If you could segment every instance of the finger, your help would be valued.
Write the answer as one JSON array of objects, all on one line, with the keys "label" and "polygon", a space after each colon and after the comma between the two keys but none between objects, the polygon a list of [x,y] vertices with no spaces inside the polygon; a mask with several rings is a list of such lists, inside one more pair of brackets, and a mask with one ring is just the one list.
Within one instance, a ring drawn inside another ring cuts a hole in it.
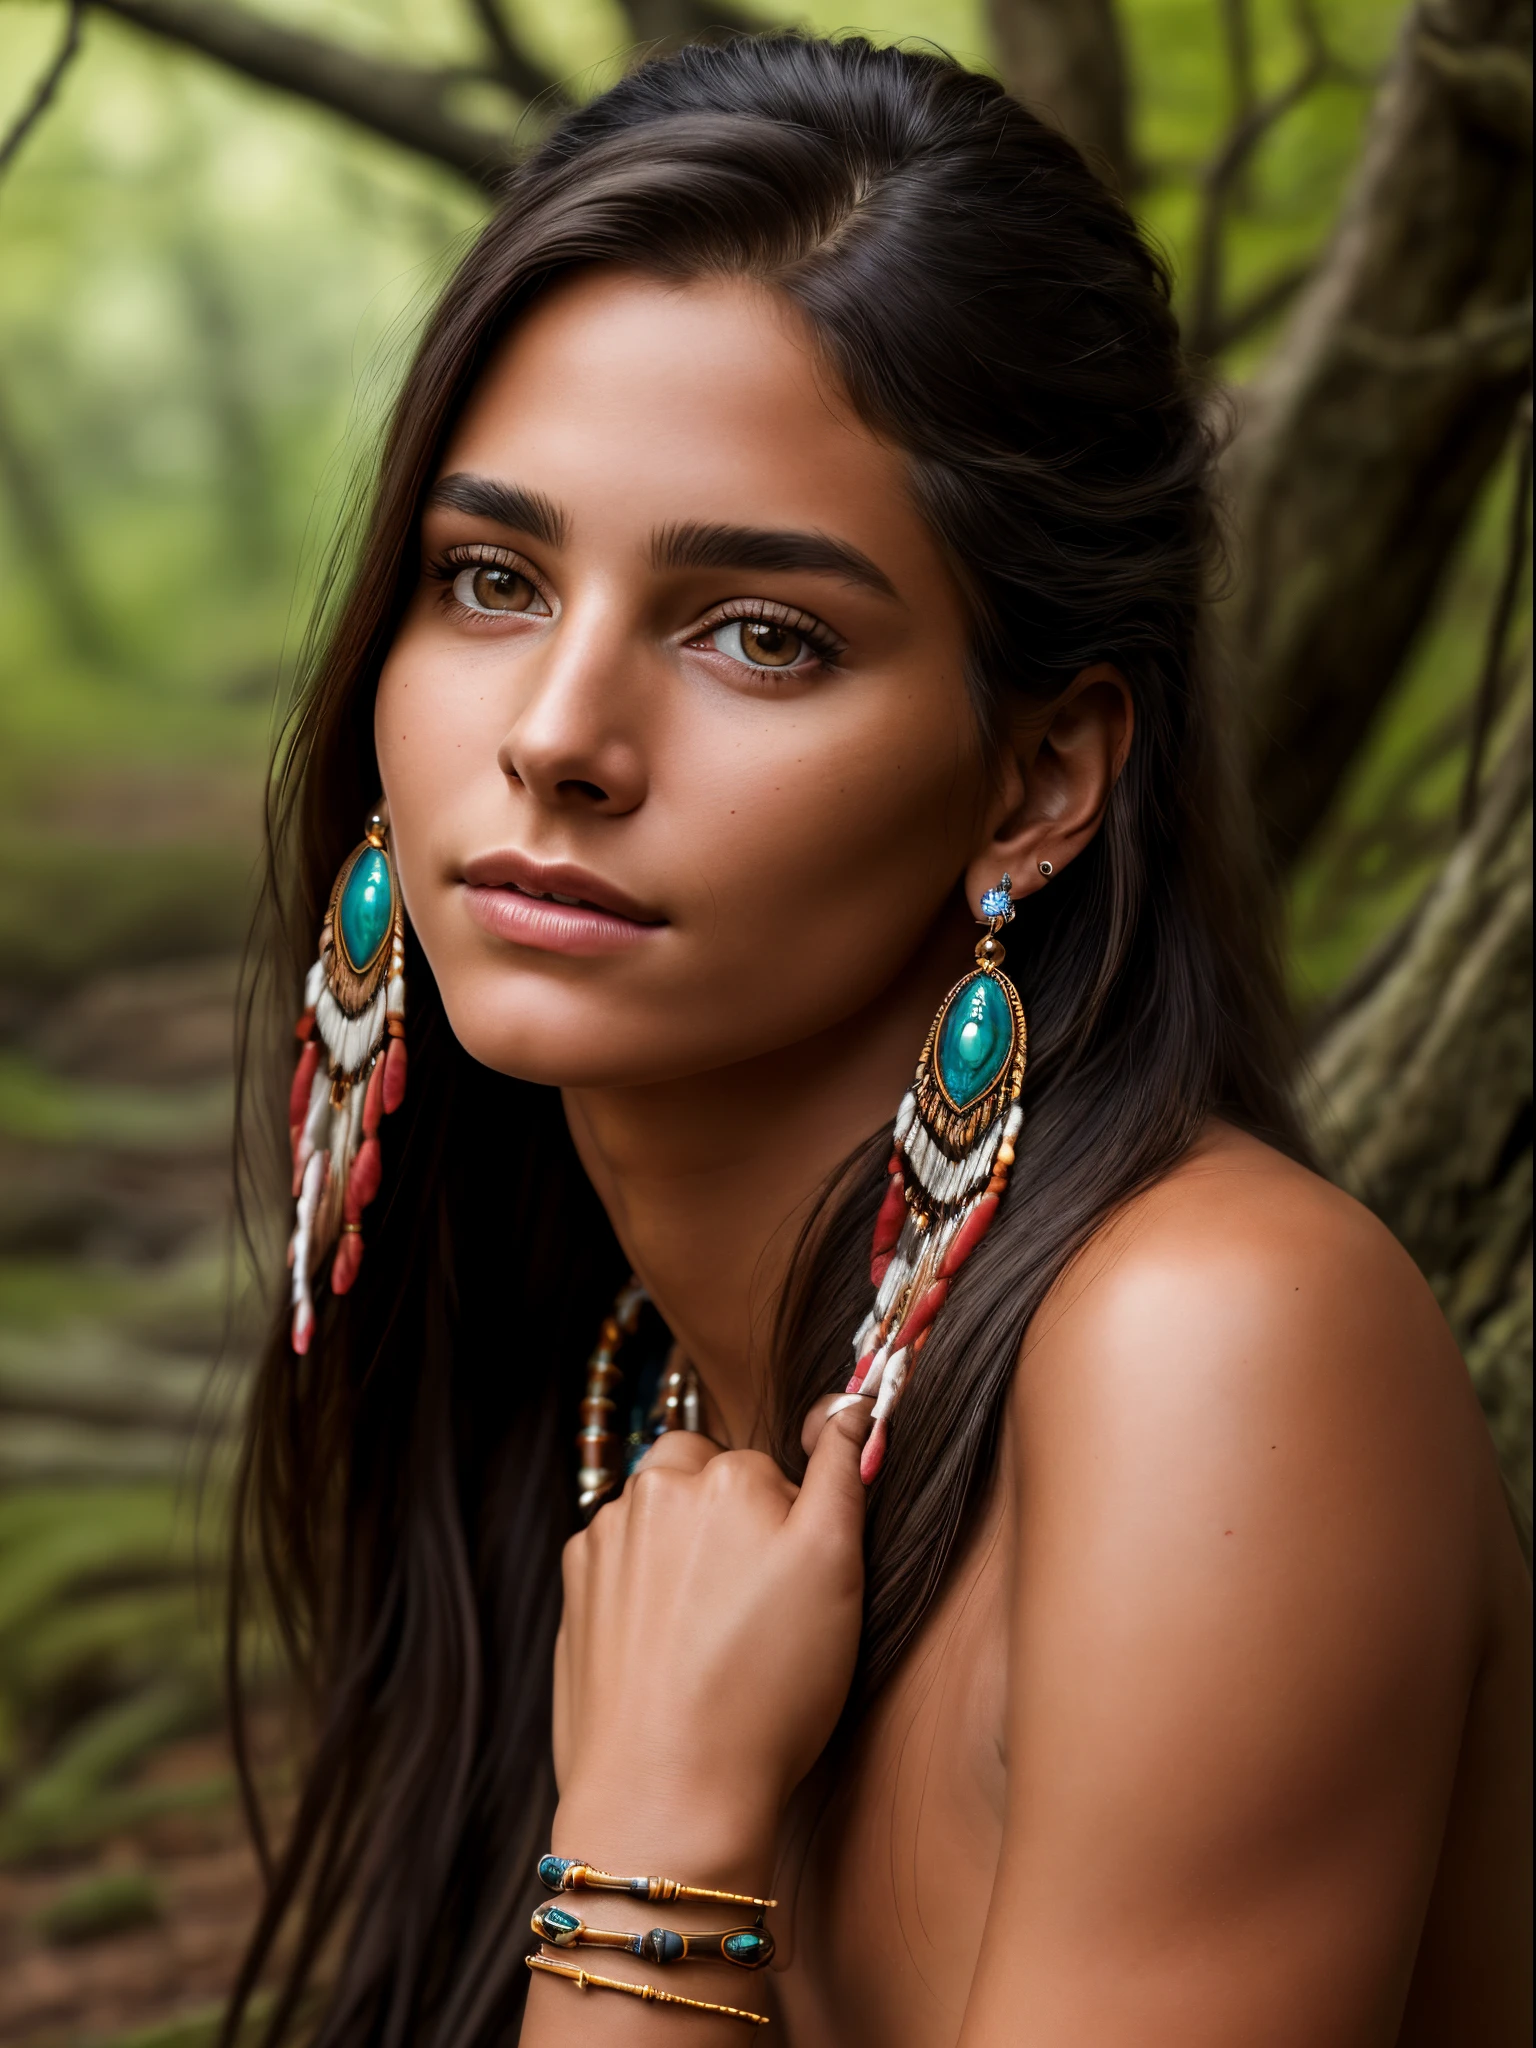
[{"label": "finger", "polygon": [[812,1405],[802,1423],[801,1444],[807,1459],[813,1452],[829,1415],[847,1408],[851,1411],[864,1397],[842,1393],[827,1394]]},{"label": "finger", "polygon": [[848,1396],[832,1400],[823,1418],[790,1519],[848,1523],[862,1528],[867,1492],[860,1476],[860,1457],[871,1426],[873,1400],[859,1396]]},{"label": "finger", "polygon": [[697,1472],[721,1453],[721,1446],[699,1432],[677,1429],[664,1432],[646,1451],[636,1470],[666,1469],[687,1472]]},{"label": "finger", "polygon": [[571,1676],[568,1625],[563,1621],[557,1635],[553,1664],[552,1717],[552,1744],[557,1786],[564,1781],[564,1768],[569,1748],[569,1721]]}]

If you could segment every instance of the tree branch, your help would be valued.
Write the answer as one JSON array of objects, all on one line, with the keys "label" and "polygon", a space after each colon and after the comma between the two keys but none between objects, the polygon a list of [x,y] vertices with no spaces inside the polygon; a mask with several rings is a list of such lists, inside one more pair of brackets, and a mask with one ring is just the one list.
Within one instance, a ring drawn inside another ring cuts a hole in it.
[{"label": "tree branch", "polygon": [[1528,154],[1532,149],[1533,85],[1530,60],[1496,44],[1467,47],[1453,44],[1425,30],[1416,41],[1419,60],[1434,71],[1463,111],[1509,145]]},{"label": "tree branch", "polygon": [[8,167],[28,135],[51,103],[68,69],[79,49],[85,0],[70,0],[64,36],[53,60],[35,87],[32,95],[0,144],[0,174]]},{"label": "tree branch", "polygon": [[[447,104],[451,90],[476,76],[501,81],[462,67],[427,69],[387,62],[280,25],[225,0],[90,0],[93,5],[166,40],[201,53],[239,74],[334,111],[374,134],[449,167],[484,188],[494,190],[509,150],[509,136],[460,120]],[[544,91],[553,84],[539,72]]]},{"label": "tree branch", "polygon": [[1414,642],[1469,515],[1503,449],[1528,377],[1531,228],[1528,165],[1423,53],[1426,23],[1461,52],[1485,52],[1528,53],[1531,18],[1523,0],[1415,0],[1373,111],[1359,167],[1329,247],[1278,345],[1245,394],[1246,420],[1225,469],[1241,562],[1223,622],[1248,726],[1252,788],[1273,847],[1291,858],[1321,821]]},{"label": "tree branch", "polygon": [[1528,296],[1522,304],[1472,312],[1453,326],[1407,337],[1379,331],[1360,323],[1347,323],[1339,329],[1340,345],[1376,369],[1402,375],[1446,371],[1480,359],[1494,369],[1517,370],[1530,360],[1533,304]]},{"label": "tree branch", "polygon": [[91,591],[84,582],[45,466],[39,463],[17,433],[3,396],[0,392],[0,499],[7,501],[18,555],[25,555],[48,602],[57,631],[76,658],[95,664],[109,659],[111,639]]},{"label": "tree branch", "polygon": [[[1258,98],[1251,0],[1218,0],[1230,103],[1229,126],[1236,126],[1249,118]],[[1246,181],[1234,181],[1233,204],[1238,205],[1247,202]]]},{"label": "tree branch", "polygon": [[530,102],[541,98],[553,98],[563,107],[570,103],[563,89],[531,59],[514,38],[497,0],[468,0],[470,12],[482,30],[492,53],[498,76],[519,99]]},{"label": "tree branch", "polygon": [[[1289,83],[1263,99],[1246,99],[1240,88],[1232,124],[1201,176],[1201,204],[1194,244],[1191,310],[1186,332],[1187,345],[1193,354],[1210,355],[1219,347],[1224,325],[1220,309],[1224,289],[1226,221],[1243,175],[1257,149],[1270,131],[1320,84],[1333,66],[1311,0],[1292,0],[1293,26],[1304,48],[1301,63]],[[1245,0],[1227,0],[1227,11],[1246,19]]]},{"label": "tree branch", "polygon": [[1306,286],[1314,275],[1317,265],[1313,256],[1282,269],[1247,298],[1221,316],[1207,353],[1217,355],[1234,346],[1283,311]]},{"label": "tree branch", "polygon": [[1064,132],[1102,174],[1124,194],[1133,191],[1141,181],[1131,146],[1128,78],[1115,0],[988,0],[988,15],[999,72],[1007,90]]},{"label": "tree branch", "polygon": [[1529,514],[1532,480],[1532,426],[1531,401],[1528,393],[1518,426],[1520,446],[1503,571],[1490,620],[1479,682],[1474,701],[1472,730],[1459,810],[1459,829],[1466,832],[1475,822],[1488,737],[1498,710],[1504,674],[1506,648],[1520,585],[1527,563]]}]

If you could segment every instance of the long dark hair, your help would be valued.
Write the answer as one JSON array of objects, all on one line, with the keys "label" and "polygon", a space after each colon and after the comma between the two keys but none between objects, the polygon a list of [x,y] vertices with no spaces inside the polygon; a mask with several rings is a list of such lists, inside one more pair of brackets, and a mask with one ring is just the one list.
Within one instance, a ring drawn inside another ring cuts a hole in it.
[{"label": "long dark hair", "polygon": [[[906,1396],[868,1522],[868,1607],[853,1714],[890,1675],[928,1610],[985,1496],[1023,1330],[1048,1288],[1107,1213],[1178,1160],[1213,1113],[1297,1150],[1285,1089],[1289,1048],[1260,889],[1246,877],[1195,653],[1211,556],[1210,437],[1182,360],[1163,266],[1073,148],[995,85],[937,56],[781,34],[686,50],[641,69],[566,123],[523,164],[433,316],[401,394],[351,577],[296,709],[273,788],[269,901],[254,953],[251,1019],[293,1007],[332,879],[379,790],[372,738],[373,688],[416,575],[417,510],[452,425],[509,326],[551,280],[579,266],[618,262],[675,279],[750,273],[798,303],[864,419],[906,451],[914,493],[969,597],[973,697],[984,729],[1017,693],[1048,699],[1097,660],[1117,663],[1135,691],[1136,738],[1097,840],[1022,912],[1009,943],[1031,1022],[1026,1135],[1002,1218],[973,1260]],[[464,2047],[504,2039],[520,2008],[531,1872],[553,1809],[548,1703],[562,1542],[576,1524],[571,1446],[584,1356],[624,1270],[616,1241],[575,1157],[556,1092],[489,1073],[456,1044],[420,951],[410,952],[410,1094],[385,1129],[385,1178],[359,1289],[322,1305],[310,1356],[295,1358],[277,1317],[250,1398],[231,1586],[231,1676],[239,1737],[241,1631],[260,1589],[315,1717],[296,1811],[267,1863],[269,1890],[234,2002],[237,2014],[279,1945],[281,1987],[268,2038],[287,2031],[317,1971],[328,1980],[318,2041]],[[805,1406],[847,1376],[849,1337],[868,1304],[867,1243],[890,1134],[878,1132],[835,1178],[798,1250],[780,1311],[771,1404],[775,1451],[793,1472]],[[275,1099],[287,1066],[251,1040],[244,1100],[250,1155],[285,1121]]]}]

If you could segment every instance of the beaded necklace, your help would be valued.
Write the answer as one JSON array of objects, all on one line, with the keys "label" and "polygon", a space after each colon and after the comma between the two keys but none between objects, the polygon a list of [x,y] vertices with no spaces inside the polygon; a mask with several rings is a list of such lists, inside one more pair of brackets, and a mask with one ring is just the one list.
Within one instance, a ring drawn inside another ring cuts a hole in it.
[{"label": "beaded necklace", "polygon": [[646,1450],[662,1435],[678,1428],[698,1432],[702,1428],[700,1387],[696,1370],[674,1342],[656,1373],[654,1391],[646,1385],[646,1375],[637,1375],[628,1431],[620,1436],[618,1392],[624,1375],[618,1361],[626,1340],[632,1338],[649,1297],[642,1283],[632,1273],[601,1326],[597,1345],[589,1359],[577,1440],[579,1509],[587,1520],[634,1469]]}]

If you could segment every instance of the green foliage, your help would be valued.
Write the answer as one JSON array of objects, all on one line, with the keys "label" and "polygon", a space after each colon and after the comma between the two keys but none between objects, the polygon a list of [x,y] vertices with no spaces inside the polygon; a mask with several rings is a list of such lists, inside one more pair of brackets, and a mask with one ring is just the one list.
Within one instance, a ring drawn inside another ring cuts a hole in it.
[{"label": "green foliage", "polygon": [[217,1083],[195,1089],[156,1090],[83,1085],[62,1080],[38,1062],[23,1055],[0,1053],[0,1133],[52,1144],[75,1144],[87,1141],[157,1149],[180,1149],[193,1137],[227,1130],[233,1108],[228,1087]]},{"label": "green foliage", "polygon": [[[211,2006],[167,2020],[91,2042],[90,2048],[216,2048],[222,2037],[223,2007]],[[273,2001],[269,1995],[259,1995],[251,2001],[237,2037],[241,2048],[251,2048],[262,2039],[264,2025],[271,2012]],[[301,2007],[301,2020],[307,2010]]]},{"label": "green foliage", "polygon": [[74,1946],[161,1920],[164,1908],[159,1886],[148,1873],[138,1870],[123,1870],[94,1875],[71,1886],[38,1915],[38,1923],[47,1940],[58,1946]]}]

